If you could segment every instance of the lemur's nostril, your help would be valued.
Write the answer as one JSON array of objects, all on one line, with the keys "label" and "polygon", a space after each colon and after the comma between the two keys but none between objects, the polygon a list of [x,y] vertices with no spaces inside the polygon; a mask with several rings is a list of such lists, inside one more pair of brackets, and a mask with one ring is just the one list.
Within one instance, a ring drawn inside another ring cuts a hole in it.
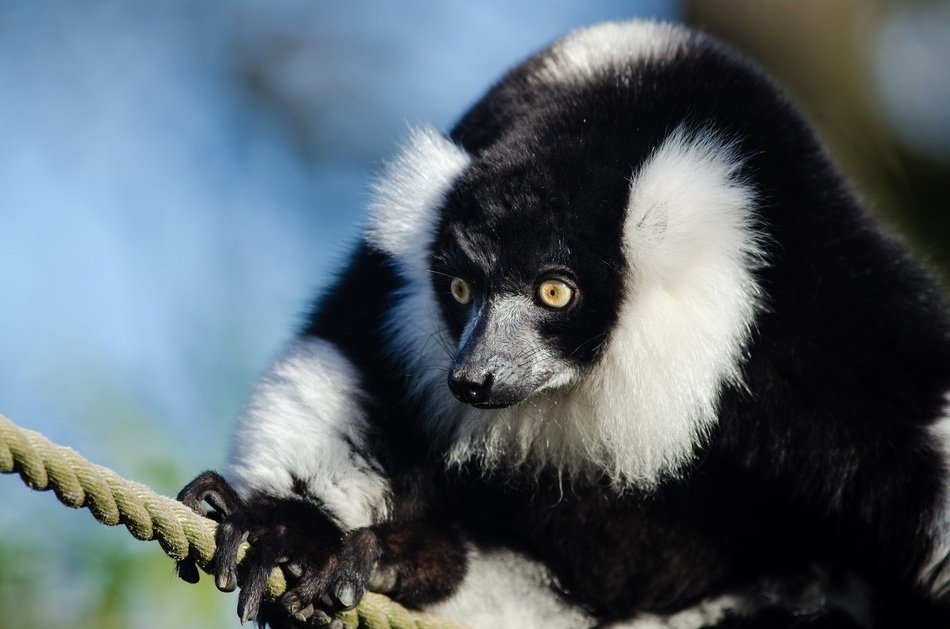
[{"label": "lemur's nostril", "polygon": [[477,380],[464,373],[452,372],[449,377],[448,384],[450,389],[455,397],[461,401],[470,404],[478,404],[487,402],[490,396],[494,378],[492,374],[485,374],[481,380]]}]

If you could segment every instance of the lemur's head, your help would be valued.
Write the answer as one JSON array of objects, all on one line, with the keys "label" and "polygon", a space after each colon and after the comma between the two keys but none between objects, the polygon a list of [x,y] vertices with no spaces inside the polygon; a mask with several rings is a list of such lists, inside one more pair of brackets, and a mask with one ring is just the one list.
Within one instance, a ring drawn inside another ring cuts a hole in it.
[{"label": "lemur's head", "polygon": [[[649,485],[681,468],[714,425],[721,391],[740,382],[743,356],[762,299],[756,273],[763,261],[760,187],[797,186],[812,171],[797,164],[817,159],[814,138],[769,80],[714,42],[680,27],[651,23],[605,24],[570,34],[513,70],[464,116],[447,138],[431,130],[418,130],[378,183],[367,240],[392,259],[403,282],[391,313],[392,349],[406,369],[411,392],[427,406],[423,416],[447,442],[451,460],[476,456],[489,468],[497,464],[551,466],[572,472],[592,469],[619,482]],[[769,167],[771,160],[796,170]]]},{"label": "lemur's head", "polygon": [[[446,197],[431,250],[430,279],[453,346],[452,364],[446,375],[450,391],[459,400],[479,408],[507,407],[547,391],[562,389],[574,383],[596,359],[617,316],[623,293],[624,260],[619,235],[628,183],[617,167],[612,177],[595,164],[557,163],[553,156],[532,155],[531,159],[512,161],[508,149],[487,152],[460,175]],[[596,181],[578,185],[585,174]]]}]

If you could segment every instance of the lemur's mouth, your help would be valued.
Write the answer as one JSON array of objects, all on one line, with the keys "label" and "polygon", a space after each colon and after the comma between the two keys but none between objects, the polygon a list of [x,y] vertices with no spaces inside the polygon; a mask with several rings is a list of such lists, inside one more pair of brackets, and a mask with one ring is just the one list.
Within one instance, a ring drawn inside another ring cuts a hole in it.
[{"label": "lemur's mouth", "polygon": [[515,403],[507,402],[498,402],[494,403],[483,402],[479,403],[470,404],[476,408],[484,410],[499,409],[507,408],[513,405]]},{"label": "lemur's mouth", "polygon": [[470,371],[455,366],[448,376],[448,387],[454,397],[461,402],[482,410],[501,409],[513,406],[523,401],[529,396],[534,393],[536,389],[520,386],[511,386],[504,382],[498,383],[492,373],[477,372],[474,378]]}]

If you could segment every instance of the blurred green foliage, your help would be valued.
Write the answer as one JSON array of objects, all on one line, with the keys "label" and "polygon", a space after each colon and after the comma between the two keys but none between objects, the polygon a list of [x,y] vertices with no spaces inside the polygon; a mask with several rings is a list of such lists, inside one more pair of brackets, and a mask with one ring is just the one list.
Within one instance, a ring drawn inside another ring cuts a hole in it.
[{"label": "blurred green foliage", "polygon": [[[146,544],[133,540],[123,528],[107,529],[93,522],[89,515],[77,512],[73,517],[80,520],[67,545],[39,540],[24,543],[21,539],[12,544],[0,540],[0,625],[0,629],[44,628],[49,629],[119,629],[175,626],[232,627],[236,625],[234,597],[217,592],[209,578],[194,586],[178,581],[174,573],[174,565],[154,542]],[[56,510],[63,508],[50,497],[46,498]],[[55,545],[57,553],[50,553],[49,545]]]}]

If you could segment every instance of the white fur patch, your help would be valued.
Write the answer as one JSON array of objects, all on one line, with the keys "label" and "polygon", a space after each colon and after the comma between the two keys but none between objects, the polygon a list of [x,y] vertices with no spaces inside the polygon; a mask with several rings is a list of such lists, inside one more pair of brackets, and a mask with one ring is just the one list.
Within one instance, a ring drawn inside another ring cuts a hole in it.
[{"label": "white fur patch", "polygon": [[725,385],[741,386],[740,366],[760,299],[760,291],[753,274],[764,258],[752,216],[755,201],[753,189],[737,178],[741,161],[729,143],[709,132],[686,133],[680,129],[669,136],[640,169],[632,181],[623,237],[629,272],[627,282],[629,291],[600,368],[580,392],[590,404],[599,404],[601,421],[599,439],[605,445],[607,460],[614,474],[644,486],[681,469],[716,422],[719,396]]},{"label": "white fur patch", "polygon": [[530,79],[544,83],[565,83],[582,82],[598,76],[608,69],[623,74],[630,73],[632,64],[647,60],[670,58],[688,42],[690,32],[676,24],[638,21],[606,23],[573,31],[554,43],[541,57],[541,66]]},{"label": "white fur patch", "polygon": [[920,571],[919,582],[936,598],[947,597],[950,593],[950,392],[945,395],[946,403],[942,416],[929,429],[934,444],[942,455],[945,475],[943,493],[941,497],[932,527],[932,550],[928,560]]},{"label": "white fur patch", "polygon": [[642,614],[631,620],[607,625],[611,629],[701,629],[705,627],[712,627],[724,620],[729,616],[740,616],[751,610],[747,600],[743,597],[731,595],[724,595],[702,601],[694,606],[673,614],[665,616],[650,614]]},{"label": "white fur patch", "polygon": [[543,565],[511,551],[486,551],[470,548],[468,554],[468,569],[464,581],[452,597],[427,609],[433,613],[455,620],[467,627],[493,629],[500,627],[517,627],[521,629],[569,629],[592,626],[596,623],[578,608],[567,604],[553,589],[553,578]]},{"label": "white fur patch", "polygon": [[428,254],[437,220],[437,210],[451,184],[470,162],[470,157],[465,151],[431,128],[414,129],[407,144],[375,184],[369,225],[366,231],[366,240],[377,249],[391,255],[402,267],[401,271],[415,280],[428,281]]},{"label": "white fur patch", "polygon": [[342,527],[347,530],[370,525],[385,520],[389,512],[390,487],[377,462],[371,459],[366,446],[367,419],[364,413],[356,369],[333,344],[318,338],[299,339],[274,364],[257,385],[235,432],[227,476],[243,496],[257,491],[285,498],[300,497],[293,491],[294,477],[306,483],[307,494],[320,499]]}]

